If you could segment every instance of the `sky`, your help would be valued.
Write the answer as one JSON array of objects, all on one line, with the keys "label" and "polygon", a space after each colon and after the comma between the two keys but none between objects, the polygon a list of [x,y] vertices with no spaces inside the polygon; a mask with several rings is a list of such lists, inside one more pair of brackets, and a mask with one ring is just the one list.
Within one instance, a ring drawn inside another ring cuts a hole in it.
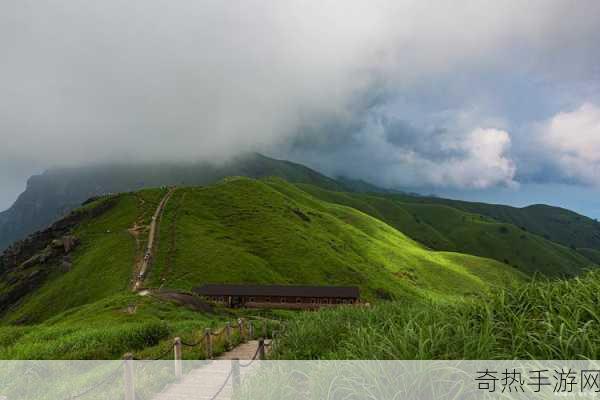
[{"label": "sky", "polygon": [[124,160],[207,160],[219,162],[249,150],[304,163],[329,175],[362,179],[387,187],[460,198],[520,205],[541,202],[570,208],[593,217],[600,217],[600,80],[600,1],[463,1],[442,3],[415,1],[247,1],[85,0],[7,0],[0,2],[0,209],[7,208],[24,188],[28,176],[52,167]]}]

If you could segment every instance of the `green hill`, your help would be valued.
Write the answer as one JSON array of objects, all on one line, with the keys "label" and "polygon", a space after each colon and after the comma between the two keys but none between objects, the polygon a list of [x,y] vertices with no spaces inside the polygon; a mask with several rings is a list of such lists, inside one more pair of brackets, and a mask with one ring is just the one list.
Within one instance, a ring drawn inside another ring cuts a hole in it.
[{"label": "green hill", "polygon": [[[499,222],[509,223],[519,227],[524,230],[574,249],[591,249],[600,250],[600,222],[566,209],[539,204],[521,208],[500,205],[481,203],[476,203],[436,198],[421,198],[422,202],[447,205],[471,213],[484,215],[494,219]],[[405,196],[396,196],[396,197],[404,200]]]},{"label": "green hill", "polygon": [[[470,254],[491,258],[510,265],[526,273],[536,272],[551,276],[573,276],[594,266],[594,249],[590,249],[585,253],[580,253],[572,248],[548,239],[523,226],[533,226],[534,222],[545,218],[527,209],[521,211],[524,220],[518,225],[509,221],[517,221],[518,209],[502,206],[484,205],[469,207],[470,203],[431,198],[425,198],[394,194],[374,194],[348,193],[327,190],[310,185],[300,184],[301,188],[314,196],[323,200],[356,208],[387,223],[417,241],[432,249]],[[513,219],[500,218],[500,210],[511,210]],[[557,209],[549,207],[549,219],[557,218],[555,213]],[[476,211],[488,210],[490,214],[495,210],[494,217]],[[462,207],[454,207],[457,203]],[[553,226],[551,222],[545,225]]]},{"label": "green hill", "polygon": [[[201,283],[236,282],[268,283],[349,284],[362,286],[364,297],[370,298],[415,295],[452,296],[478,292],[493,284],[504,282],[515,274],[512,269],[492,261],[464,255],[431,252],[391,227],[356,210],[320,201],[282,180],[256,181],[238,177],[209,188],[186,188],[177,190],[161,225],[160,256],[150,276],[152,284],[188,288]],[[482,277],[492,270],[496,275],[493,281]]]},{"label": "green hill", "polygon": [[[290,182],[309,185],[305,189],[324,199],[355,207],[390,224],[407,235],[433,249],[462,252],[491,258],[514,265],[527,272],[537,271],[553,275],[575,275],[591,263],[598,263],[600,248],[600,222],[561,208],[539,205],[521,208],[410,195],[381,189],[366,182],[344,178],[334,180],[300,164],[274,159],[257,154],[250,154],[219,165],[198,162],[186,163],[107,164],[75,168],[53,169],[30,179],[26,190],[9,210],[0,213],[0,250],[15,240],[44,227],[76,208],[84,201],[93,196],[125,192],[170,185],[191,186],[212,184],[228,176],[245,176],[255,178],[277,176]],[[312,187],[340,193],[312,192]],[[485,224],[470,224],[483,215]],[[548,241],[560,244],[560,248],[548,245]],[[455,224],[463,224],[464,219],[463,233]],[[567,252],[562,247],[572,249]]]},{"label": "green hill", "polygon": [[[136,255],[143,247],[143,243],[136,244],[136,240],[128,230],[136,223],[141,224],[148,221],[163,194],[163,190],[145,190],[101,199],[74,212],[72,216],[83,215],[67,226],[68,233],[78,238],[79,244],[69,255],[60,255],[36,262],[24,262],[11,268],[5,264],[3,268],[2,282],[15,282],[6,286],[0,294],[3,308],[10,307],[5,319],[12,322],[27,323],[45,320],[71,308],[94,302],[116,294],[128,292],[133,274],[133,266]],[[47,239],[40,247],[46,245],[50,247],[54,240],[60,240],[64,232],[60,232],[59,236]],[[87,210],[102,209],[101,213],[92,217],[87,217]],[[21,285],[29,289],[26,293],[19,290]],[[70,261],[67,267],[63,266],[66,256]],[[27,250],[27,241],[21,252]],[[55,225],[49,229],[56,233]],[[34,279],[42,275],[44,279]]]},{"label": "green hill", "polygon": [[21,239],[37,230],[42,229],[67,214],[89,198],[94,196],[133,191],[150,188],[172,185],[207,185],[229,176],[246,176],[254,178],[277,176],[292,182],[307,183],[334,190],[339,190],[345,187],[336,181],[302,165],[283,160],[278,160],[258,154],[247,154],[220,164],[214,164],[205,162],[121,163],[83,166],[71,168],[55,168],[30,178],[27,183],[27,187],[10,209],[0,212],[0,251],[16,240]]},{"label": "green hill", "polygon": [[587,248],[578,248],[577,251],[581,254],[588,258],[590,260],[594,262],[595,264],[600,265],[600,250]]},{"label": "green hill", "polygon": [[[0,256],[0,358],[118,358],[127,350],[151,357],[163,354],[175,334],[195,341],[206,326],[217,326],[248,311],[233,312],[217,309],[212,313],[187,310],[156,294],[159,288],[184,292],[204,283],[254,283],[358,285],[366,301],[395,300],[385,317],[401,316],[405,305],[410,320],[414,305],[422,317],[434,311],[440,315],[446,311],[463,316],[492,299],[503,300],[495,294],[497,288],[511,288],[528,279],[524,272],[542,271],[550,275],[575,274],[591,263],[577,252],[514,225],[451,206],[391,193],[371,194],[326,190],[310,184],[293,184],[277,178],[258,180],[233,176],[210,186],[185,186],[174,189],[158,222],[158,236],[153,261],[143,284],[153,291],[147,297],[132,293],[136,264],[143,256],[153,214],[168,189],[149,189],[97,198],[47,228],[12,246]],[[418,329],[431,330],[437,325],[428,318]],[[441,357],[445,353],[427,352],[409,357]],[[344,316],[347,309],[338,314],[314,313],[316,318]],[[589,259],[598,255],[596,249],[586,249]],[[456,328],[468,331],[466,322]],[[494,356],[493,348],[483,355]]]},{"label": "green hill", "polygon": [[[187,290],[200,284],[214,282],[337,284],[359,285],[365,299],[392,298],[427,298],[448,300],[486,292],[492,287],[505,285],[522,277],[513,268],[492,260],[462,254],[430,251],[390,226],[355,209],[324,202],[282,180],[257,181],[245,178],[231,178],[213,186],[178,188],[167,204],[160,226],[156,258],[146,282],[148,286]],[[135,258],[141,256],[144,235],[133,236],[130,228],[146,224],[165,191],[156,189],[103,198],[75,212],[82,215],[104,204],[112,204],[99,215],[85,218],[69,229],[80,243],[68,256],[71,261],[67,269],[61,267],[64,256],[38,263],[4,269],[4,281],[17,282],[3,288],[2,294],[12,294],[12,303],[4,316],[4,321],[24,323],[40,322],[68,310],[127,292],[130,288]],[[16,285],[31,285],[30,277],[39,275],[44,270],[44,279],[35,281],[35,287],[20,297],[14,295]]]}]

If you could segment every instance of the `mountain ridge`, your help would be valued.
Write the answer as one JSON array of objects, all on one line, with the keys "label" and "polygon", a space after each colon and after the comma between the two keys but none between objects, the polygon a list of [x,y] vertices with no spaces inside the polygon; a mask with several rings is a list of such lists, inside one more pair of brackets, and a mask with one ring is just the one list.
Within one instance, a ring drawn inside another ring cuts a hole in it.
[{"label": "mountain ridge", "polygon": [[429,203],[444,204],[469,212],[486,215],[499,221],[512,224],[550,240],[575,249],[588,248],[600,250],[600,222],[565,208],[541,204],[534,204],[523,207],[514,207],[506,205],[445,199],[434,197],[425,197],[421,200]]},{"label": "mountain ridge", "polygon": [[[41,175],[31,177],[25,190],[10,209],[0,213],[0,250],[36,231],[44,228],[64,216],[90,198],[113,192],[126,192],[169,185],[205,185],[214,183],[228,176],[244,176],[252,178],[279,177],[293,183],[304,184],[338,193],[371,194],[394,201],[412,204],[425,204],[449,207],[444,215],[451,215],[456,210],[493,219],[499,223],[510,224],[524,231],[578,251],[584,257],[596,264],[600,259],[600,223],[570,210],[541,204],[518,208],[509,206],[453,200],[382,189],[367,182],[346,178],[333,179],[298,163],[270,158],[253,152],[217,166],[205,163],[184,163],[110,164],[77,168],[52,169]],[[463,250],[468,249],[449,246],[443,247],[432,245],[431,240],[446,240],[442,238],[423,237],[406,230],[403,226],[394,225],[399,229],[413,238],[433,248]],[[520,264],[524,262],[497,255],[495,259]],[[369,214],[381,219],[370,205]],[[436,237],[439,233],[431,232]]]},{"label": "mountain ridge", "polygon": [[251,153],[233,159],[219,165],[203,162],[175,163],[142,163],[102,164],[73,168],[57,168],[48,170],[42,174],[30,177],[25,190],[10,208],[0,213],[0,251],[16,240],[25,238],[29,234],[46,227],[80,205],[89,198],[110,193],[128,192],[147,188],[174,185],[205,185],[214,183],[223,178],[237,175],[258,178],[270,176],[278,176],[292,182],[310,183],[332,189],[342,189],[343,185],[332,179],[305,166],[288,161],[270,158],[257,153]]},{"label": "mountain ridge", "polygon": [[498,220],[484,214],[462,210],[445,203],[428,202],[427,198],[381,193],[347,193],[330,191],[306,184],[297,184],[312,195],[322,200],[352,207],[381,220],[429,248],[439,251],[452,251],[489,258],[511,265],[528,274],[539,273],[550,276],[574,276],[587,269],[593,268],[596,253],[592,251],[583,254],[575,249],[545,238],[514,224]]}]

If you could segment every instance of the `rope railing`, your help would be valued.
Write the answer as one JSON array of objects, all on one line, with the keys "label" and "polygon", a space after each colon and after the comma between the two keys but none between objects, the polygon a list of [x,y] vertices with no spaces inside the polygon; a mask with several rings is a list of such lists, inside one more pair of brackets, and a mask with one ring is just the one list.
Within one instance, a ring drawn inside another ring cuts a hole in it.
[{"label": "rope railing", "polygon": [[[212,358],[213,346],[216,341],[223,339],[228,347],[233,347],[233,327],[229,321],[226,326],[214,332],[208,327],[201,338],[194,342],[183,341],[180,337],[173,338],[173,344],[153,358],[136,358],[132,352],[126,354],[122,363],[112,372],[95,384],[76,394],[66,398],[65,400],[75,400],[85,396],[100,387],[107,384],[116,377],[119,373],[123,372],[125,395],[125,400],[139,400],[139,394],[134,389],[133,368],[132,361],[156,361],[165,359],[165,357],[173,352],[175,363],[175,376],[178,381],[183,378],[182,357],[182,347],[195,348],[203,348],[208,359]],[[215,399],[223,390],[233,376],[234,386],[240,383],[239,368],[246,368],[250,366],[258,359],[266,359],[266,348],[273,345],[273,340],[268,345],[262,337],[253,356],[247,363],[241,363],[237,360],[232,360],[232,368],[222,385],[211,400]],[[238,319],[237,323],[238,339],[243,342],[247,339],[252,340],[254,336],[254,326],[251,320]],[[266,319],[263,319],[264,336],[266,337],[268,332]],[[274,335],[281,332],[273,331]]]},{"label": "rope railing", "polygon": [[99,382],[74,395],[67,397],[66,400],[73,400],[78,399],[84,396],[98,388],[108,383],[120,373],[123,365],[125,362],[124,360],[114,371],[109,374]]},{"label": "rope railing", "polygon": [[194,343],[190,343],[183,341],[181,341],[181,344],[184,346],[193,348],[194,347],[200,346],[203,344],[199,341]]},{"label": "rope railing", "polygon": [[216,392],[210,399],[211,400],[215,400],[221,393],[227,385],[228,381],[232,378],[234,372],[234,368],[231,368],[231,369],[227,376],[222,384]]},{"label": "rope railing", "polygon": [[165,359],[163,358],[165,357],[173,351],[173,346],[169,346],[165,351],[161,353],[157,356],[152,358],[147,359],[141,358],[136,358],[134,355],[132,359],[136,361],[157,361]]},{"label": "rope railing", "polygon": [[260,359],[264,359],[265,357],[265,344],[264,339],[261,339],[255,353],[252,358],[248,363],[242,364],[240,362],[240,367],[244,368],[248,367],[253,364],[253,363],[257,358],[260,354],[261,355]]}]

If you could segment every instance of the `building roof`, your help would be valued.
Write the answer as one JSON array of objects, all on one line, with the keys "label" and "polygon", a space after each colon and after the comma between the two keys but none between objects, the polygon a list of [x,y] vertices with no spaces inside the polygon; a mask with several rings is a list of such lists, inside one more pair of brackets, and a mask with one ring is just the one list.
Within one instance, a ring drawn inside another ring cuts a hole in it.
[{"label": "building roof", "polygon": [[243,285],[221,284],[208,284],[192,289],[195,293],[205,296],[279,296],[302,297],[318,297],[359,298],[359,287],[325,286],[302,286],[280,285]]}]

